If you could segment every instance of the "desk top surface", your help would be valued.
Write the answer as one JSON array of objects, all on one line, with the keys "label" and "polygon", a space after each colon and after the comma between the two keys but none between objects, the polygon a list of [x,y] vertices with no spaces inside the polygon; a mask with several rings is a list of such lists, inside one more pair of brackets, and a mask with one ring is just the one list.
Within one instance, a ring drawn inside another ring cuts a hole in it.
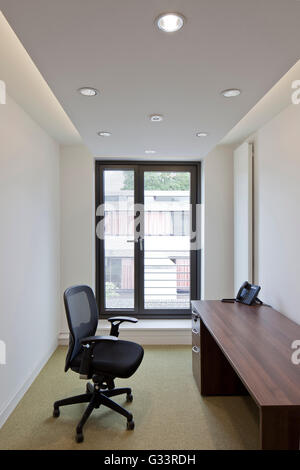
[{"label": "desk top surface", "polygon": [[192,305],[219,346],[259,406],[287,406],[292,405],[300,406],[300,365],[293,364],[291,357],[294,351],[291,347],[293,341],[300,340],[300,326],[270,307],[264,306],[249,306],[238,303],[223,303],[219,301],[193,301]]}]

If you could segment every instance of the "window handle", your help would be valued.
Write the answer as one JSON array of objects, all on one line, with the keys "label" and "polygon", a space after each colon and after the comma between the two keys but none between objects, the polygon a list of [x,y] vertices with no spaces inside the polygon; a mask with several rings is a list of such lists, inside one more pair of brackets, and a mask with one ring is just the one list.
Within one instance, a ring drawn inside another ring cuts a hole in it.
[{"label": "window handle", "polygon": [[139,237],[139,245],[140,251],[143,251],[143,238],[141,237]]}]

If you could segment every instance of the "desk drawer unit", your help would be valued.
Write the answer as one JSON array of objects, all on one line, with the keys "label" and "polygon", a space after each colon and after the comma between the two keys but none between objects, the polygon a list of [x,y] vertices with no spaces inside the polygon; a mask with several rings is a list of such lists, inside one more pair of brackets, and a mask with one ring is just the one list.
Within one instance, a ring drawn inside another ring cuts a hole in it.
[{"label": "desk drawer unit", "polygon": [[200,391],[201,382],[200,379],[202,378],[200,373],[201,369],[200,356],[200,318],[197,312],[193,308],[192,315],[192,360],[193,374],[197,385]]}]

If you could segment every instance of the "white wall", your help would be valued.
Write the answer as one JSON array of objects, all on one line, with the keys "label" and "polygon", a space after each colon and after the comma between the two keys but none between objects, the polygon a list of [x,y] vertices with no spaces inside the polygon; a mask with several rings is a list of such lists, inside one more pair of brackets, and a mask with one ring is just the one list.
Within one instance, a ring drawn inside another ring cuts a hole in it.
[{"label": "white wall", "polygon": [[233,286],[234,273],[233,262],[233,151],[231,146],[218,146],[213,151],[208,154],[203,163],[202,168],[202,191],[203,213],[203,241],[204,247],[202,259],[202,298],[207,300],[210,299],[220,299],[224,297],[233,297]]},{"label": "white wall", "polygon": [[57,345],[57,337],[59,326],[59,185],[59,149],[57,144],[7,95],[7,103],[0,106],[0,243],[0,340],[5,341],[7,352],[7,365],[0,365],[0,425],[1,425]]},{"label": "white wall", "polygon": [[[95,206],[94,201],[95,197],[94,186],[94,159],[84,145],[76,145],[74,146],[61,146],[61,153],[60,174],[61,178],[61,220],[61,298],[65,289],[75,284],[85,284],[90,285],[94,290],[95,286],[95,239],[94,235],[95,231]],[[64,332],[68,331],[63,304],[61,299],[61,330]]]},{"label": "white wall", "polygon": [[299,140],[300,118],[300,105],[290,105],[248,140],[254,143],[254,281],[262,286],[260,298],[298,323],[300,323],[299,289],[300,271],[300,160]]},{"label": "white wall", "polygon": [[234,151],[234,289],[237,294],[242,284],[246,281],[253,283],[253,145],[245,142]]}]

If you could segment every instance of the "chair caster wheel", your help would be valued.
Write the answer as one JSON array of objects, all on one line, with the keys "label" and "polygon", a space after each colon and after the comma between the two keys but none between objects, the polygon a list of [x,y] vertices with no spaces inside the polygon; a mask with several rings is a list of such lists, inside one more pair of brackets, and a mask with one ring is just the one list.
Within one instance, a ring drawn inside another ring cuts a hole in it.
[{"label": "chair caster wheel", "polygon": [[127,421],[127,430],[133,430],[135,425],[134,426],[134,422],[132,419],[131,421]]},{"label": "chair caster wheel", "polygon": [[130,394],[127,394],[126,399],[127,402],[132,402],[133,400],[133,396],[130,392]]},{"label": "chair caster wheel", "polygon": [[76,442],[79,443],[83,442],[84,441],[84,437],[82,433],[77,433],[76,436]]},{"label": "chair caster wheel", "polygon": [[54,418],[58,418],[60,416],[60,412],[59,408],[54,408],[53,412],[53,416]]}]

